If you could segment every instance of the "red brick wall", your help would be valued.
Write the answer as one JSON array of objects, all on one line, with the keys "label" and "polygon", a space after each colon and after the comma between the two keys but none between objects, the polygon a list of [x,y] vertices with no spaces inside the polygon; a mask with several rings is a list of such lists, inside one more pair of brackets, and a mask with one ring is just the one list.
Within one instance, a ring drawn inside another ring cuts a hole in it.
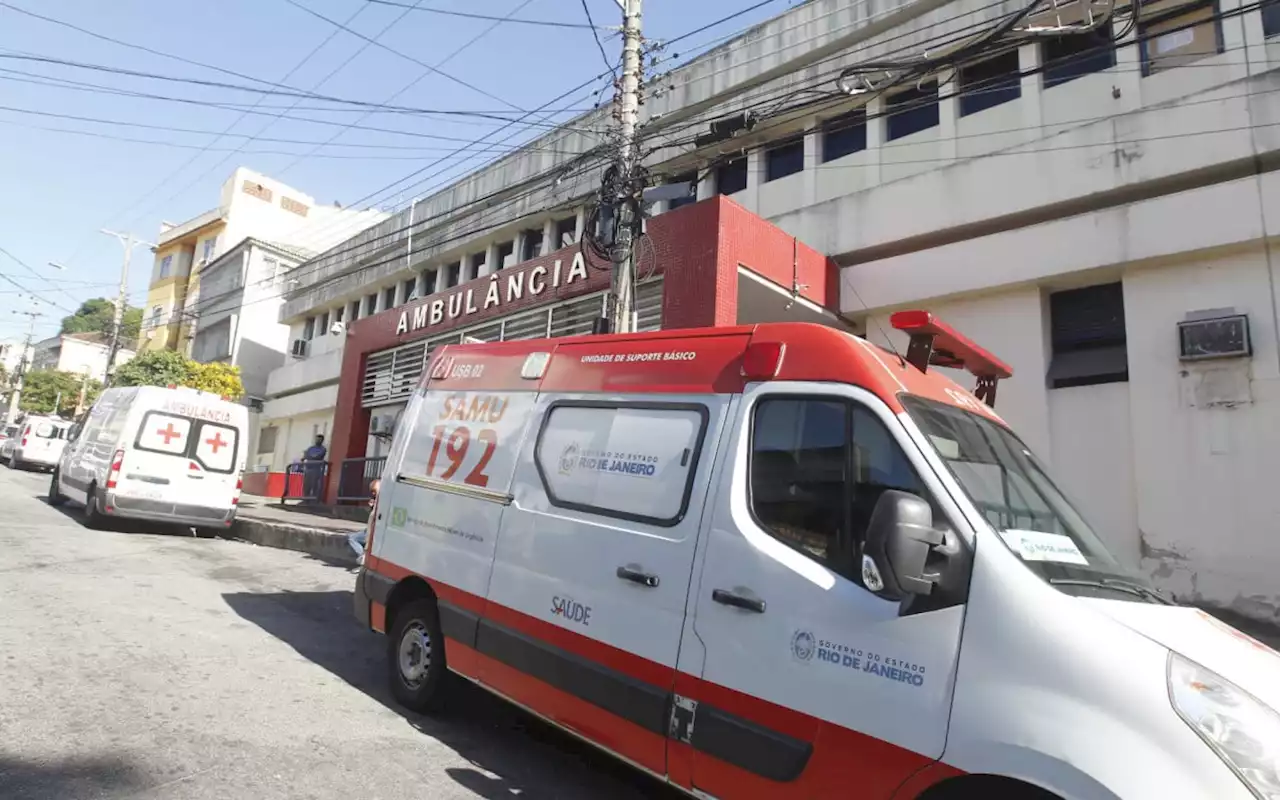
[{"label": "red brick wall", "polygon": [[[786,288],[792,285],[793,238],[726,197],[718,196],[650,219],[645,239],[638,244],[636,255],[637,277],[644,278],[656,273],[664,274],[662,327],[666,329],[737,324],[737,270],[740,263]],[[364,455],[371,414],[359,405],[366,356],[384,349],[609,288],[609,271],[588,266],[586,279],[552,289],[549,276],[546,290],[534,297],[527,290],[528,274],[541,265],[550,273],[559,259],[565,276],[579,247],[575,245],[497,273],[504,301],[486,310],[482,304],[492,276],[480,277],[451,291],[429,297],[421,303],[471,290],[477,312],[397,335],[402,313],[408,313],[410,324],[415,303],[352,322],[346,342],[329,453],[333,465],[325,498],[335,503],[342,460]],[[799,249],[799,282],[808,286],[801,293],[812,301],[835,308],[839,303],[835,263],[801,243]],[[507,276],[525,273],[525,296],[505,303]]]}]

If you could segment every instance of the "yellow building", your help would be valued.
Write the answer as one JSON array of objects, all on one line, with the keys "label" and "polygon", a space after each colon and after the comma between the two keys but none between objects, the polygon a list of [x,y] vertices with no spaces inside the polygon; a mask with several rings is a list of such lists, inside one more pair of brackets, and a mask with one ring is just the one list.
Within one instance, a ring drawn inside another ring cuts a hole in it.
[{"label": "yellow building", "polygon": [[228,227],[220,209],[214,209],[182,224],[163,229],[158,241],[144,314],[139,346],[140,352],[168,349],[184,349],[186,329],[190,326],[183,313],[189,292],[201,266],[214,258],[219,248],[219,236]]}]

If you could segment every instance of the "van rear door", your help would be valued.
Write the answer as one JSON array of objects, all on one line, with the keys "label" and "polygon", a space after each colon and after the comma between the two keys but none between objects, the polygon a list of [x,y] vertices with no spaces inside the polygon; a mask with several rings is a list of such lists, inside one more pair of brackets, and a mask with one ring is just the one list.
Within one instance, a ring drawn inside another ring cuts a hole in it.
[{"label": "van rear door", "polygon": [[23,459],[43,463],[56,463],[65,445],[66,424],[43,419],[33,421],[25,427],[21,445]]},{"label": "van rear door", "polygon": [[161,410],[152,409],[145,412],[123,461],[117,481],[117,493],[170,502],[177,506],[228,509],[232,506],[238,480],[237,457],[240,445],[240,431],[233,421],[212,421]]}]

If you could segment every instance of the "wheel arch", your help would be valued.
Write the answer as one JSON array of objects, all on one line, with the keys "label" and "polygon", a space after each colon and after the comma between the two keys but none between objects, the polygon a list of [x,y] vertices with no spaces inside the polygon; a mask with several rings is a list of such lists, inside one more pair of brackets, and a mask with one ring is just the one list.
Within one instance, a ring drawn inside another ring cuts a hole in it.
[{"label": "wheel arch", "polygon": [[395,615],[409,603],[422,599],[428,599],[436,603],[438,598],[434,591],[426,580],[417,576],[409,576],[397,582],[388,596],[386,603],[385,630],[389,635],[395,627]]},{"label": "wheel arch", "polygon": [[913,800],[967,800],[978,797],[1007,798],[1011,800],[1063,800],[1060,796],[1037,785],[1015,778],[992,774],[966,774],[946,778],[929,786],[919,793],[908,796]]}]

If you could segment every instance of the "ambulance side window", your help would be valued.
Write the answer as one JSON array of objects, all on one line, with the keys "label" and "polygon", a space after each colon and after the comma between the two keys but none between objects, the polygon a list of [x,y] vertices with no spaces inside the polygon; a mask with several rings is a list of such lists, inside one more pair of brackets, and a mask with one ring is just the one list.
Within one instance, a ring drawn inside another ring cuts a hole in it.
[{"label": "ambulance side window", "polygon": [[758,523],[776,539],[851,579],[858,580],[855,557],[877,500],[886,489],[899,489],[929,499],[927,492],[893,437],[876,416],[863,407],[838,399],[789,396],[762,400],[754,411],[749,472],[751,507]]}]

